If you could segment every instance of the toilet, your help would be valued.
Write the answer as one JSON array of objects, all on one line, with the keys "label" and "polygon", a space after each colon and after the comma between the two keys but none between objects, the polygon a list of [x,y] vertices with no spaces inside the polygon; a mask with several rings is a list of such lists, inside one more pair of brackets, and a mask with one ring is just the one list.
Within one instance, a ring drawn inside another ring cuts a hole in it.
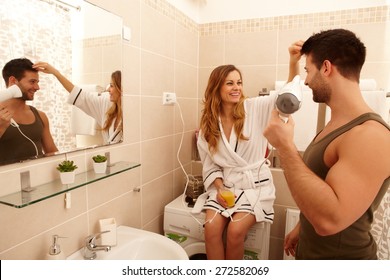
[{"label": "toilet", "polygon": [[[197,215],[191,214],[192,208],[187,206],[187,203],[183,199],[183,194],[165,206],[164,217],[164,235],[178,243],[186,252],[190,260],[207,259],[206,254],[204,238],[204,230],[203,226],[205,215],[203,212]],[[267,260],[269,252],[270,230],[270,223],[259,222],[252,226],[247,235],[244,246],[244,259],[253,260]]]}]

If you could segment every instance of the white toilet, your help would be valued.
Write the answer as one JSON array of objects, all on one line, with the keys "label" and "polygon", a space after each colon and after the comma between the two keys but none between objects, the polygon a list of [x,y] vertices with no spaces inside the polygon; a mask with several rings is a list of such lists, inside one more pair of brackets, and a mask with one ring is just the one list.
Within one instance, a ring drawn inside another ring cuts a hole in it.
[{"label": "white toilet", "polygon": [[[203,226],[205,214],[203,213],[196,215],[190,214],[191,208],[187,206],[186,202],[183,203],[183,194],[165,206],[164,219],[164,231],[165,235],[175,241],[184,248],[190,260],[199,259],[207,259],[206,255],[204,239],[204,230]],[[267,260],[269,252],[270,228],[270,223],[256,223],[248,233],[245,243],[244,259],[255,260]]]}]

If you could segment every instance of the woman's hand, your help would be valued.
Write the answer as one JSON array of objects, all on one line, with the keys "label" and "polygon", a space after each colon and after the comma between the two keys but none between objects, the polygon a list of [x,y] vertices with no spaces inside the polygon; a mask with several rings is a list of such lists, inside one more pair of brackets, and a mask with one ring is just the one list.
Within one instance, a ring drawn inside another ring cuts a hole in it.
[{"label": "woman's hand", "polygon": [[304,41],[300,40],[296,42],[292,43],[288,49],[290,56],[290,63],[298,63],[301,57],[301,51]]},{"label": "woman's hand", "polygon": [[37,70],[48,74],[55,74],[59,71],[53,67],[53,66],[46,62],[36,62],[32,67]]}]

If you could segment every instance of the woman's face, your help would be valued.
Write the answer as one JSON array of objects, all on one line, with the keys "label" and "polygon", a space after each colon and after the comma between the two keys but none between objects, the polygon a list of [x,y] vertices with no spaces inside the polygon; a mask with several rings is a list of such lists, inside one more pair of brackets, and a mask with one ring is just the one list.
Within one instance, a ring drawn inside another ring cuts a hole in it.
[{"label": "woman's face", "polygon": [[110,101],[112,102],[116,102],[114,103],[118,102],[119,99],[121,94],[116,88],[114,83],[113,80],[111,80],[108,91],[109,91],[110,97]]},{"label": "woman's face", "polygon": [[238,71],[234,70],[234,71],[230,72],[226,78],[220,90],[221,100],[222,98],[222,103],[225,105],[231,104],[235,104],[239,102],[242,92],[242,84],[241,77]]}]

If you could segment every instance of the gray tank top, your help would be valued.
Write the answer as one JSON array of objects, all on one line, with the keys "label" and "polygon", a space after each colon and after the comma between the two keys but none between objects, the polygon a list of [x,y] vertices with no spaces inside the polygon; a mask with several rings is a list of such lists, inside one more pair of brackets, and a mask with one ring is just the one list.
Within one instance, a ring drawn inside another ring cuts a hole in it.
[{"label": "gray tank top", "polygon": [[[374,212],[378,207],[390,184],[390,176],[384,182],[372,204],[362,216],[350,226],[342,231],[336,234],[328,236],[319,236],[304,215],[301,212],[300,219],[301,225],[299,241],[297,251],[296,259],[377,259],[376,250],[377,252],[376,244],[370,232],[371,226],[373,220]],[[323,161],[324,153],[328,145],[337,137],[356,126],[361,124],[369,120],[374,120],[382,124],[390,130],[390,128],[378,114],[372,113],[367,113],[360,116],[330,133],[317,142],[312,142],[307,148],[303,156],[303,160],[312,171],[321,178],[325,179],[329,169]]]},{"label": "gray tank top", "polygon": [[36,146],[38,151],[38,155],[34,146],[32,142],[22,135],[17,128],[10,125],[4,133],[0,138],[0,163],[5,164],[24,160],[35,157],[43,154],[42,148],[42,144],[43,122],[36,108],[29,106],[35,117],[35,121],[31,124],[19,124],[19,128],[23,133],[23,134],[29,138],[34,142]]}]

